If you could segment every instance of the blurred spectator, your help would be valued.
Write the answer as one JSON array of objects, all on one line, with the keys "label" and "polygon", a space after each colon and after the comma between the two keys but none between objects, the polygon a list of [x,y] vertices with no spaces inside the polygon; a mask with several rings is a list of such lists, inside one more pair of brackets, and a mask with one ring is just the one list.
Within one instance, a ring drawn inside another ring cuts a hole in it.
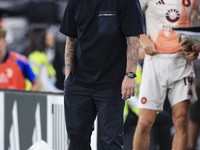
[{"label": "blurred spectator", "polygon": [[7,32],[6,38],[7,44],[7,49],[11,49],[11,50],[21,54],[26,51],[29,47],[29,42],[27,32],[28,34],[30,24],[28,22],[26,18],[20,17],[17,17],[13,18],[6,18],[2,19],[3,21],[4,27],[6,28]]},{"label": "blurred spectator", "polygon": [[49,48],[49,47],[53,47],[54,43],[54,39],[53,35],[51,35],[45,27],[36,27],[31,30],[30,37],[30,50],[29,55],[28,57],[31,63],[31,67],[32,67],[34,71],[39,77],[40,82],[41,86],[41,91],[56,92],[63,92],[55,87],[56,79],[56,72],[54,68],[49,62],[48,57],[47,59],[46,53]]},{"label": "blurred spectator", "polygon": [[6,31],[3,26],[0,26],[0,88],[3,89],[10,89],[21,90],[25,90],[26,85],[25,84],[25,78],[27,78],[32,84],[30,90],[34,91],[38,90],[40,86],[39,81],[36,76],[33,72],[30,66],[26,57],[14,52],[8,51],[7,52],[6,47],[7,43],[5,38],[6,36]]},{"label": "blurred spectator", "polygon": [[50,64],[53,64],[55,56],[55,47],[54,49],[55,43],[55,37],[51,31],[49,30],[48,29],[45,40],[46,46],[47,47],[45,52],[48,60]]}]

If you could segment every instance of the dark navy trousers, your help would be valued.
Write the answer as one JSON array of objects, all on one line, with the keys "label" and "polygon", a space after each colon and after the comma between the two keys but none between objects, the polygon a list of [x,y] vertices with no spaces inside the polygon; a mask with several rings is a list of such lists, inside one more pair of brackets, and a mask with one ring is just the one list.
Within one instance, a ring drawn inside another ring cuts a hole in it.
[{"label": "dark navy trousers", "polygon": [[75,79],[71,75],[66,79],[64,84],[65,88],[64,100],[65,104],[65,115],[67,131],[70,142],[69,146],[69,150],[91,150],[90,143],[91,139],[91,135],[94,128],[94,120],[98,114],[98,138],[99,136],[98,143],[98,150],[123,150],[123,116],[124,100],[121,99],[121,91],[116,89],[101,89],[89,88],[76,83]]}]

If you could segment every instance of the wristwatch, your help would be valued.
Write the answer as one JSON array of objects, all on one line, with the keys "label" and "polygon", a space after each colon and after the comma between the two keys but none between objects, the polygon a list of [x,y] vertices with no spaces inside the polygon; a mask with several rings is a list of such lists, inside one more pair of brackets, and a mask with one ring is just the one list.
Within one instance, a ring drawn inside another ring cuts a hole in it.
[{"label": "wristwatch", "polygon": [[126,75],[127,76],[130,78],[135,78],[136,76],[136,74],[132,72],[127,72]]}]

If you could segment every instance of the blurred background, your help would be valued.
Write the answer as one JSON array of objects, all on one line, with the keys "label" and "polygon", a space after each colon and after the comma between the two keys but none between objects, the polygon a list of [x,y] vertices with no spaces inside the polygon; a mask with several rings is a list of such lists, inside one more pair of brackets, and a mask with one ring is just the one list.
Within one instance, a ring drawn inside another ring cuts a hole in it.
[{"label": "blurred background", "polygon": [[6,41],[7,39],[7,50],[14,51],[23,54],[27,56],[28,54],[30,43],[30,31],[34,28],[40,26],[44,26],[49,29],[55,38],[55,43],[52,49],[48,53],[47,55],[49,59],[56,71],[56,75],[57,79],[56,86],[59,89],[63,90],[64,70],[64,57],[65,37],[58,31],[63,15],[65,8],[67,4],[67,0],[0,0],[0,24],[4,24],[6,28],[7,32]]}]

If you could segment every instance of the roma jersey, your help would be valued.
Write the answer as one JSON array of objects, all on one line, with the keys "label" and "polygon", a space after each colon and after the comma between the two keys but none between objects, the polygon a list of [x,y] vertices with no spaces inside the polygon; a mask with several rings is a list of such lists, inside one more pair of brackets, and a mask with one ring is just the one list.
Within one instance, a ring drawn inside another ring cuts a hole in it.
[{"label": "roma jersey", "polygon": [[26,85],[25,84],[25,78],[26,78],[32,82],[34,81],[36,77],[32,70],[31,70],[30,66],[26,57],[14,52],[9,52],[8,50],[6,56],[3,61],[4,62],[0,62],[0,89],[10,89],[21,90],[25,90]]},{"label": "roma jersey", "polygon": [[175,53],[180,49],[179,44],[179,36],[171,29],[177,27],[181,28],[184,27],[189,27],[191,20],[191,16],[197,2],[197,0],[140,0],[141,5],[142,9],[146,9],[145,14],[146,18],[147,30],[147,34],[151,39],[154,42],[156,50],[159,53]]}]

